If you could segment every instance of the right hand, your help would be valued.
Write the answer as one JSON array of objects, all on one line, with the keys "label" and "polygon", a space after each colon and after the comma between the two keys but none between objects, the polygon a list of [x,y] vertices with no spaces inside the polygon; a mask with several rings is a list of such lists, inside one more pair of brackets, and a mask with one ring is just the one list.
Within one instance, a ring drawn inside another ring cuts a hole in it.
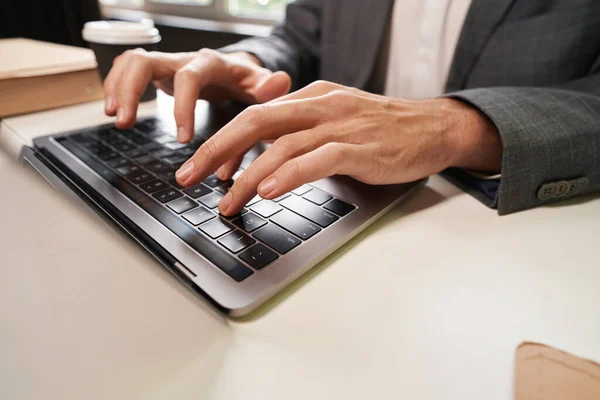
[{"label": "right hand", "polygon": [[[130,128],[135,122],[139,100],[148,84],[152,81],[160,89],[175,97],[174,114],[177,126],[178,140],[183,143],[191,141],[194,134],[194,112],[197,98],[212,101],[233,100],[248,104],[263,103],[287,94],[291,86],[291,78],[284,72],[273,72],[261,66],[259,60],[253,55],[246,53],[238,53],[224,54],[214,50],[205,49],[191,53],[175,53],[147,52],[143,49],[129,50],[115,59],[113,66],[104,83],[105,103],[105,113],[110,116],[117,116],[116,126],[123,129]],[[221,172],[221,176],[229,175],[229,171]],[[225,170],[237,168],[233,165]],[[232,164],[238,163],[232,160]]]}]

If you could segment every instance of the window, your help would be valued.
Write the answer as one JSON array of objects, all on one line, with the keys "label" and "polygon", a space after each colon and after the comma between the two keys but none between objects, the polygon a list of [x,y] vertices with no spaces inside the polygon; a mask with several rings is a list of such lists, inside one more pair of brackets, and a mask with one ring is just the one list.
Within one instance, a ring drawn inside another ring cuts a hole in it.
[{"label": "window", "polygon": [[109,8],[119,8],[132,9],[157,14],[197,18],[221,20],[231,20],[247,22],[261,22],[271,24],[284,18],[285,6],[293,0],[100,0],[102,5]]}]

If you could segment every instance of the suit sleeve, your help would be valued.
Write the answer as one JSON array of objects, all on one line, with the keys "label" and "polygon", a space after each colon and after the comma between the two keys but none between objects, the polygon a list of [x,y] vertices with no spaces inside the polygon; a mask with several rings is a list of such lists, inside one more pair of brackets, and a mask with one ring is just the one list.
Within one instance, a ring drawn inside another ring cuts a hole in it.
[{"label": "suit sleeve", "polygon": [[467,102],[481,111],[493,121],[498,129],[503,145],[502,169],[499,185],[479,180],[457,170],[446,171],[446,176],[460,186],[470,191],[485,204],[497,208],[500,216],[577,196],[600,191],[600,57],[587,77],[552,88],[520,87],[477,88],[451,93],[447,96]]},{"label": "suit sleeve", "polygon": [[273,71],[285,71],[291,76],[294,90],[302,87],[319,78],[320,54],[321,19],[323,4],[323,0],[297,0],[287,6],[285,21],[275,28],[270,36],[265,38],[250,38],[220,49],[223,52],[245,52],[252,53],[262,61],[265,67]]}]

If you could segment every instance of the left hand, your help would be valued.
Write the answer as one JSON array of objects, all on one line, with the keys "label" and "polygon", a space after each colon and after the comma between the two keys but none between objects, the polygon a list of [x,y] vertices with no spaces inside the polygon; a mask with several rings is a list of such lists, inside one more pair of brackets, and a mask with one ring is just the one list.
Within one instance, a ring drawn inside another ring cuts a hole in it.
[{"label": "left hand", "polygon": [[223,215],[235,215],[257,192],[263,199],[273,199],[304,184],[337,174],[350,176],[367,184],[389,184],[410,182],[432,175],[452,166],[488,171],[499,171],[502,147],[498,133],[493,123],[477,110],[460,101],[444,98],[419,101],[410,101],[371,94],[360,90],[326,82],[316,82],[300,90],[265,104],[251,106],[241,113],[201,146],[193,157],[180,168],[176,176],[179,183],[184,186],[196,185],[221,166],[217,174],[223,180],[230,179],[235,172],[228,161],[241,155],[259,141],[274,141],[272,145],[241,174],[218,206]]}]

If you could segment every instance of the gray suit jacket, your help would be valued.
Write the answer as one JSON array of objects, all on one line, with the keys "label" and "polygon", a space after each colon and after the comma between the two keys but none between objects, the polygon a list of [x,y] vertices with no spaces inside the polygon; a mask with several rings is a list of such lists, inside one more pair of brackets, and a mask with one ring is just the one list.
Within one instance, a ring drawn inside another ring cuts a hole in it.
[{"label": "gray suit jacket", "polygon": [[[500,186],[494,188],[457,170],[447,171],[445,175],[489,206],[498,208],[499,214],[506,214],[570,197],[600,190],[600,0],[473,0],[460,36],[447,84],[448,95],[470,103],[488,116],[497,125],[504,147]],[[299,0],[288,6],[285,21],[267,38],[248,39],[221,50],[228,51],[246,51],[255,54],[271,70],[283,70],[291,74],[295,89],[319,78],[359,88],[366,88],[375,64],[391,14],[393,0]]]}]

